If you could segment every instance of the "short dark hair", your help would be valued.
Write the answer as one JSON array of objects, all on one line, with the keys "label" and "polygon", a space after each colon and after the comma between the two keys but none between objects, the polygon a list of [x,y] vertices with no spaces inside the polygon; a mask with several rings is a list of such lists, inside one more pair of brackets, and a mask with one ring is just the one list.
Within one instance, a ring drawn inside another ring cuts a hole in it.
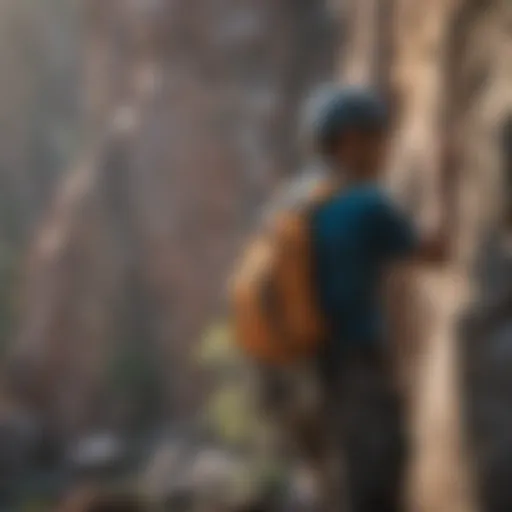
[{"label": "short dark hair", "polygon": [[350,86],[350,87],[335,88],[320,93],[321,97],[316,99],[317,103],[312,114],[312,134],[317,151],[323,154],[330,154],[344,132],[348,130],[375,131],[385,131],[388,125],[388,114],[386,106],[379,94],[371,89],[363,87]]}]

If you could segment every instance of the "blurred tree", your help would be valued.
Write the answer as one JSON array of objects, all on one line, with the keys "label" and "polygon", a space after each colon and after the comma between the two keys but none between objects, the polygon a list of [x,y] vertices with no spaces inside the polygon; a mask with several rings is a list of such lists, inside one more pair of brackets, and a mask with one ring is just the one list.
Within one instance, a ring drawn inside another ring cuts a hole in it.
[{"label": "blurred tree", "polygon": [[3,352],[15,326],[20,271],[25,248],[52,196],[55,184],[75,153],[80,124],[79,89],[80,80],[78,2],[61,0],[4,0],[0,6],[0,67],[3,71],[0,78],[0,211],[0,338]]},{"label": "blurred tree", "polygon": [[[31,359],[33,387],[38,390],[38,408],[50,410],[58,423],[75,425],[95,417],[90,404],[112,345],[126,342],[125,329],[144,333],[136,338],[144,350],[154,352],[159,374],[167,380],[164,389],[167,418],[194,412],[206,387],[191,357],[191,348],[210,319],[219,309],[219,291],[246,229],[252,224],[264,199],[298,159],[294,128],[298,104],[311,87],[329,76],[333,54],[333,28],[335,24],[324,2],[256,1],[215,0],[211,2],[149,1],[134,2],[86,0],[84,4],[85,35],[84,94],[86,99],[85,134],[88,153],[76,172],[64,178],[32,246],[27,267],[21,319],[15,353],[16,359]],[[79,408],[89,411],[71,420]]]}]

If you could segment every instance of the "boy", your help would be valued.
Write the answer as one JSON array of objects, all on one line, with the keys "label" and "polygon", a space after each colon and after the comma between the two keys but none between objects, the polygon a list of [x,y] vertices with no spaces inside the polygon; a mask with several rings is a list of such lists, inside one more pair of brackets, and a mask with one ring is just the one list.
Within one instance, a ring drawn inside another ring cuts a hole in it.
[{"label": "boy", "polygon": [[396,207],[378,183],[385,160],[388,140],[388,117],[384,103],[372,90],[353,87],[330,91],[317,107],[312,124],[315,147],[335,179],[339,179],[342,184],[338,193],[314,212],[312,219],[313,248],[318,299],[328,323],[329,334],[319,359],[326,403],[326,417],[331,435],[341,442],[348,469],[349,499],[353,512],[390,511],[400,510],[400,484],[404,454],[404,423],[398,396],[393,388],[386,362],[388,340],[383,323],[379,296],[382,276],[390,264],[399,260],[410,261],[440,262],[444,257],[445,242],[441,235],[422,238],[416,231],[407,216]]}]

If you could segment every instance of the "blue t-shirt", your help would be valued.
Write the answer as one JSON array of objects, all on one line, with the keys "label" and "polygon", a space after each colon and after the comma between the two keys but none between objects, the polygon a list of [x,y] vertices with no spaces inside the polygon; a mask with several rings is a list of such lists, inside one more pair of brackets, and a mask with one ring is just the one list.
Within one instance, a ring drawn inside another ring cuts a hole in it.
[{"label": "blue t-shirt", "polygon": [[312,216],[313,245],[315,253],[317,287],[320,303],[330,325],[332,344],[375,344],[385,338],[380,305],[380,291],[381,277],[386,264],[406,256],[413,250],[416,243],[416,235],[413,227],[406,216],[400,212],[382,190],[377,185],[358,185],[345,190],[322,206]]}]

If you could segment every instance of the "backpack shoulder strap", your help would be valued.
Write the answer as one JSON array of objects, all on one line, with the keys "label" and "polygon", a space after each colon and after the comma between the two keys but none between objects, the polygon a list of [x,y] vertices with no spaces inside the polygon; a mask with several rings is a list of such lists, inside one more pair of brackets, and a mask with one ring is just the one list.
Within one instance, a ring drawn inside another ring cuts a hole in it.
[{"label": "backpack shoulder strap", "polygon": [[297,343],[305,348],[315,343],[324,336],[326,327],[324,318],[317,302],[317,297],[314,274],[314,253],[311,236],[310,217],[314,210],[330,199],[339,189],[335,183],[326,181],[317,184],[309,190],[308,196],[297,202],[292,209],[287,210],[275,219],[276,249],[278,256],[276,260],[276,284],[282,297],[287,297],[282,303],[283,321],[289,334]]},{"label": "backpack shoulder strap", "polygon": [[309,196],[302,205],[300,209],[303,216],[308,219],[320,208],[332,199],[336,194],[342,190],[343,186],[338,182],[334,180],[327,180],[317,183],[310,192]]}]

